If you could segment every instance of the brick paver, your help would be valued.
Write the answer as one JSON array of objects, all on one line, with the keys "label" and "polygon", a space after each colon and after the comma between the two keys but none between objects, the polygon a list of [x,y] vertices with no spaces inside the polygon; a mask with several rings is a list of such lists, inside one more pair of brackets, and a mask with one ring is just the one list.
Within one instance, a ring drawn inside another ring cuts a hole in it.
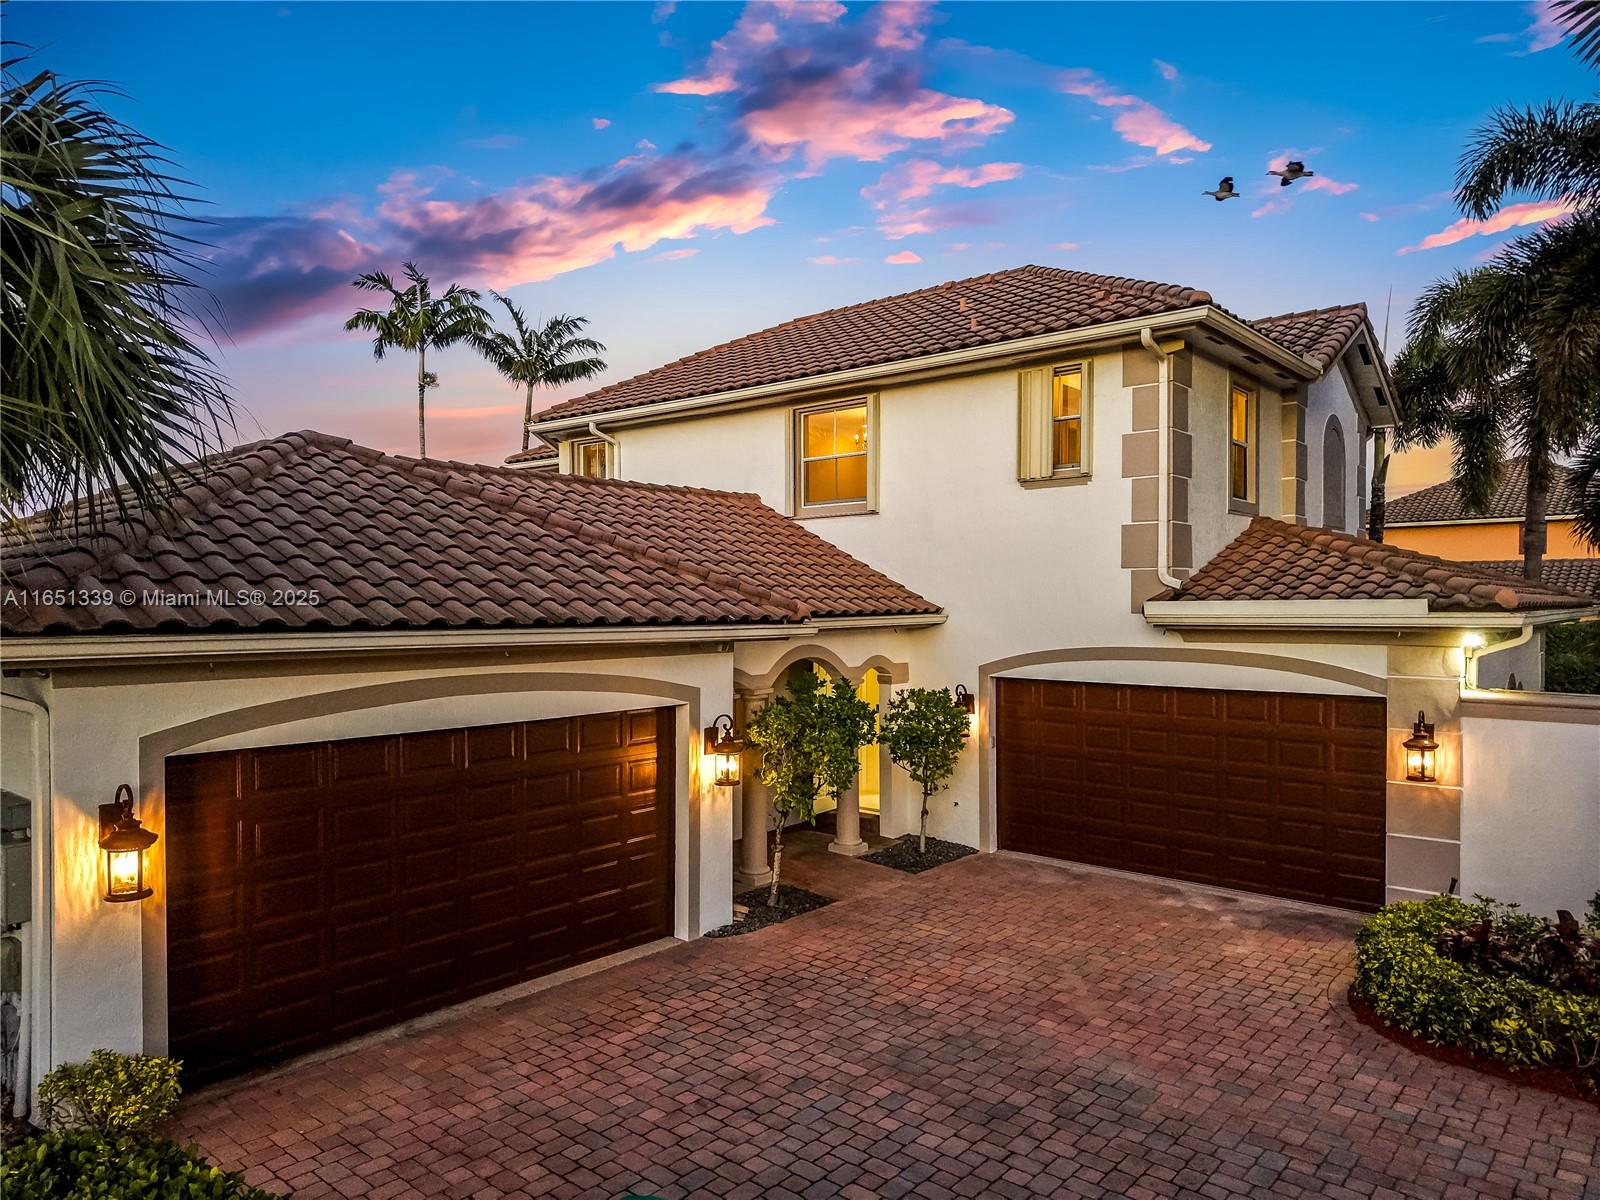
[{"label": "brick paver", "polygon": [[1000,856],[978,856],[870,891],[785,925],[742,938],[697,942],[445,1024],[191,1099],[179,1132],[255,1182],[311,1197],[708,1196],[789,1200],[823,1197],[1297,1197],[1563,1197],[1600,1198],[1600,1108],[1419,1057],[1357,1024],[1339,999],[1351,971],[1350,922],[1264,901],[1225,899]]}]

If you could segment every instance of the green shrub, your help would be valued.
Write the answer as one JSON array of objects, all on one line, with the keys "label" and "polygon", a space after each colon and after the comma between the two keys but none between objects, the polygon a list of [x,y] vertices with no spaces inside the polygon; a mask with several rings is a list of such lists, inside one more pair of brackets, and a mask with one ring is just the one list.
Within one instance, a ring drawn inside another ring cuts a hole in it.
[{"label": "green shrub", "polygon": [[1438,1045],[1464,1048],[1496,1059],[1514,1068],[1555,1067],[1582,1072],[1600,1083],[1600,998],[1570,993],[1513,977],[1496,977],[1443,957],[1434,948],[1435,937],[1445,928],[1462,928],[1481,918],[1483,908],[1445,895],[1424,901],[1390,905],[1367,920],[1357,934],[1356,991],[1386,1023]]},{"label": "green shrub", "polygon": [[275,1195],[247,1185],[238,1174],[220,1170],[193,1151],[168,1141],[131,1135],[105,1137],[87,1128],[52,1131],[9,1145],[0,1159],[0,1192],[9,1200],[280,1200]]},{"label": "green shrub", "polygon": [[1583,694],[1600,694],[1600,620],[1559,624],[1547,628],[1544,634],[1544,686],[1546,691]]},{"label": "green shrub", "polygon": [[83,1127],[105,1136],[149,1132],[174,1111],[180,1097],[180,1064],[168,1058],[123,1054],[101,1048],[92,1052],[88,1062],[61,1065],[45,1076],[38,1088],[42,1116],[50,1126]]}]

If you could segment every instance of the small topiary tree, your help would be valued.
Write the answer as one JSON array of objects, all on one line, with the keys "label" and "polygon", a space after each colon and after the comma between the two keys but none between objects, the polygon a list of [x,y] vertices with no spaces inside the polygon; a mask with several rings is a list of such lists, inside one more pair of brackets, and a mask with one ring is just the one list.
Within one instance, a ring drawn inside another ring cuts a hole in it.
[{"label": "small topiary tree", "polygon": [[859,772],[859,751],[875,740],[876,713],[872,705],[860,699],[846,681],[824,680],[812,670],[794,672],[785,693],[777,696],[747,720],[746,739],[763,754],[759,777],[768,790],[777,818],[769,905],[776,905],[780,878],[784,824],[792,813],[814,823],[817,802],[825,795],[835,797],[853,784]]},{"label": "small topiary tree", "polygon": [[170,1058],[120,1053],[107,1049],[96,1049],[86,1062],[64,1064],[55,1068],[40,1081],[38,1092],[43,1117],[52,1126],[87,1129],[103,1137],[126,1134],[148,1134],[175,1110],[181,1093],[179,1081],[180,1064]]},{"label": "small topiary tree", "polygon": [[968,734],[968,714],[948,689],[911,688],[895,692],[882,719],[879,738],[893,759],[923,789],[918,842],[918,854],[926,852],[927,829],[930,797],[944,788],[957,767]]}]

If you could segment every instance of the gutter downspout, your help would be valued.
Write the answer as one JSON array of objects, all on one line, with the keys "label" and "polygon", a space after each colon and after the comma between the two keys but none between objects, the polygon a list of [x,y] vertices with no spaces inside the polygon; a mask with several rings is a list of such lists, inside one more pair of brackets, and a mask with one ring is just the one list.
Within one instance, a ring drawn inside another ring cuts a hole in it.
[{"label": "gutter downspout", "polygon": [[1170,514],[1171,510],[1170,415],[1171,411],[1172,379],[1171,355],[1161,349],[1150,326],[1140,329],[1140,342],[1158,359],[1158,544],[1156,569],[1159,581],[1165,586],[1177,590],[1184,582],[1172,575],[1170,568],[1171,548]]},{"label": "gutter downspout", "polygon": [[1483,657],[1523,645],[1530,641],[1534,632],[1533,625],[1525,625],[1518,635],[1487,647],[1478,649],[1468,648],[1465,655],[1465,681],[1468,689],[1479,690],[1479,663]]},{"label": "gutter downspout", "polygon": [[618,469],[620,465],[620,445],[617,438],[601,430],[595,420],[589,420],[587,430],[591,435],[607,444],[609,448],[607,478],[619,478]]}]

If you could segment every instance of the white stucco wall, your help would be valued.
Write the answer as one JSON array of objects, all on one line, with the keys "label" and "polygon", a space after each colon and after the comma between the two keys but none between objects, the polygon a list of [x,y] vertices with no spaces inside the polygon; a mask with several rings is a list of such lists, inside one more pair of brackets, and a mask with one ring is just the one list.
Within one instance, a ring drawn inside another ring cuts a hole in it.
[{"label": "white stucco wall", "polygon": [[[159,739],[170,754],[574,715],[615,709],[672,706],[678,710],[675,933],[690,938],[731,918],[732,803],[726,791],[703,783],[698,772],[699,724],[732,706],[732,652],[724,647],[531,658],[525,651],[501,661],[455,656],[405,662],[307,657],[275,667],[212,665],[56,671],[45,690],[53,771],[49,823],[54,850],[50,888],[54,929],[49,1064],[81,1059],[98,1046],[130,1051],[163,1049],[165,977],[161,842],[151,853],[157,895],[136,905],[104,902],[96,811],[124,781],[134,786],[141,820],[158,834],[164,830],[164,768],[140,739]],[[193,722],[220,717],[242,727],[223,736],[174,733]],[[415,699],[374,697],[363,689],[410,685],[443,694]],[[270,707],[288,702],[314,702],[329,710],[310,716]]]},{"label": "white stucco wall", "polygon": [[1560,907],[1579,913],[1600,888],[1600,699],[1547,695],[1502,700],[1505,717],[1481,715],[1497,707],[1494,701],[1465,704],[1463,720],[1461,895],[1481,893],[1551,916]]},{"label": "white stucco wall", "polygon": [[1336,368],[1309,385],[1307,392],[1306,434],[1307,456],[1306,517],[1312,524],[1327,525],[1324,491],[1324,445],[1329,417],[1337,416],[1344,439],[1345,532],[1359,532],[1363,498],[1359,491],[1359,462],[1364,451],[1356,407],[1344,374]]},{"label": "white stucco wall", "polygon": [[[1121,527],[1132,518],[1132,484],[1122,476],[1122,437],[1132,429],[1131,392],[1123,386],[1121,351],[1091,356],[1090,480],[1072,485],[1025,487],[1017,479],[1017,379],[1015,367],[885,388],[878,392],[877,463],[878,509],[875,513],[801,519],[808,528],[945,608],[946,624],[904,635],[912,686],[976,686],[982,666],[1011,656],[1087,646],[1166,648],[1181,657],[1182,644],[1152,629],[1130,606],[1130,575],[1121,565]],[[667,423],[611,429],[621,442],[621,474],[630,479],[754,492],[779,511],[792,511],[788,457],[793,405],[778,405]],[[1189,496],[1196,562],[1202,562],[1244,529],[1250,517],[1227,511],[1227,367],[1195,355],[1190,401],[1195,473]],[[937,806],[930,824],[935,835],[975,845],[980,842],[978,753],[971,754],[951,785],[956,804]],[[1259,493],[1262,512],[1278,516],[1282,395],[1263,384],[1259,389]],[[751,645],[738,649],[739,665],[768,651]],[[1331,661],[1347,662],[1350,648],[1321,647]],[[851,634],[856,643],[887,639],[883,632]],[[900,831],[890,815],[884,832]]]}]

